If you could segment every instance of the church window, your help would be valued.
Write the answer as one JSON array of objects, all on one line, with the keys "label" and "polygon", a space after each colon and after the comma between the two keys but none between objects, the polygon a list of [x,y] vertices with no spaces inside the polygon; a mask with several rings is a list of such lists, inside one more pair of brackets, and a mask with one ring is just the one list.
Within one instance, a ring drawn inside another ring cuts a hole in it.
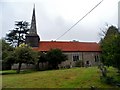
[{"label": "church window", "polygon": [[95,55],[95,62],[97,62],[97,59]]},{"label": "church window", "polygon": [[95,62],[98,62],[99,58],[97,54],[95,57]]},{"label": "church window", "polygon": [[89,61],[86,61],[86,64],[89,65]]},{"label": "church window", "polygon": [[73,55],[73,61],[78,61],[79,59],[79,55]]}]

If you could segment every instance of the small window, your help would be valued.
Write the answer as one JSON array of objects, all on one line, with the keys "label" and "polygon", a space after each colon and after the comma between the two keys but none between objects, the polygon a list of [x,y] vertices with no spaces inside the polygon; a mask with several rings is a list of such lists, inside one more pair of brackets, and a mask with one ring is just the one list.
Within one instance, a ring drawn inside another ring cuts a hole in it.
[{"label": "small window", "polygon": [[79,59],[79,55],[73,55],[73,61],[78,61]]},{"label": "small window", "polygon": [[89,61],[86,61],[86,64],[89,65]]},{"label": "small window", "polygon": [[97,62],[97,57],[95,55],[95,62]]},{"label": "small window", "polygon": [[98,62],[99,60],[98,54],[96,57],[95,55],[95,62]]}]

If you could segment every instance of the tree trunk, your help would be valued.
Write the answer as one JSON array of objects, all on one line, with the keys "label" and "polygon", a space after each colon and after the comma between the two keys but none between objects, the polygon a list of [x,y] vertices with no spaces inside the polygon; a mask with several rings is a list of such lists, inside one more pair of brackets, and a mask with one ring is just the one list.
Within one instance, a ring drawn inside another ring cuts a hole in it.
[{"label": "tree trunk", "polygon": [[102,76],[103,77],[107,77],[107,71],[106,67],[102,66],[100,68]]},{"label": "tree trunk", "polygon": [[20,73],[20,71],[22,63],[19,63],[17,71],[17,73]]},{"label": "tree trunk", "polygon": [[43,68],[43,61],[42,63],[42,70]]},{"label": "tree trunk", "polygon": [[39,71],[40,70],[39,66],[39,62],[38,62],[34,65],[36,65],[36,70]]}]

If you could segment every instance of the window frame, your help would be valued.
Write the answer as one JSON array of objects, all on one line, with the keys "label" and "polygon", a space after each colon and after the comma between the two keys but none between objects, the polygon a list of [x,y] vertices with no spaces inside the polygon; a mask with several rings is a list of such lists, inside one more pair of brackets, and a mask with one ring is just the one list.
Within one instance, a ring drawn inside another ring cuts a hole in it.
[{"label": "window frame", "polygon": [[72,57],[72,61],[79,61],[80,59],[80,55],[78,54],[73,54]]}]

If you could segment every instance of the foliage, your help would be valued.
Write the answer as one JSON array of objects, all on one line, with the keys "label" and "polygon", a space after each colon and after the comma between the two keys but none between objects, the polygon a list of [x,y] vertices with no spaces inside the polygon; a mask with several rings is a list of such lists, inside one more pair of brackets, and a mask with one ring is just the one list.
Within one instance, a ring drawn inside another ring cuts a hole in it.
[{"label": "foliage", "polygon": [[108,76],[106,77],[101,77],[101,81],[107,84],[108,84],[112,85],[116,83],[113,77],[112,76]]},{"label": "foliage", "polygon": [[11,45],[15,46],[15,45],[19,46],[20,44],[25,42],[25,36],[28,32],[29,30],[28,25],[29,27],[29,23],[25,21],[19,21],[15,23],[15,27],[16,25],[15,29],[11,30],[10,31],[7,35],[6,33],[6,39]]},{"label": "foliage", "polygon": [[119,34],[116,38],[114,42],[116,43],[114,43],[113,54],[113,66],[117,68],[118,68],[119,72],[120,70],[120,32]]},{"label": "foliage", "polygon": [[120,75],[119,75],[115,72],[118,71],[114,68],[110,67],[108,69],[108,75],[106,77],[102,76],[100,78],[101,82],[109,85],[116,86],[120,87]]},{"label": "foliage", "polygon": [[37,60],[38,56],[37,52],[32,50],[30,47],[25,44],[21,44],[20,46],[16,48],[14,52],[16,59],[16,61],[14,62],[18,63],[19,63],[19,64],[18,68],[17,73],[19,73],[21,68],[22,63],[24,63],[28,64],[33,63],[33,65],[36,60]]},{"label": "foliage", "polygon": [[119,69],[120,71],[120,47],[119,49],[120,45],[120,33],[116,27],[112,26],[110,26],[107,31],[104,38],[101,40],[101,50],[102,48],[101,60],[105,65],[109,66],[113,66]]},{"label": "foliage", "polygon": [[15,59],[15,58],[13,54],[14,49],[11,45],[10,47],[10,44],[6,43],[6,41],[2,39],[1,42],[2,40],[1,44],[2,42],[2,67],[3,71],[5,69],[11,69],[11,65],[14,63]]},{"label": "foliage", "polygon": [[40,54],[39,61],[40,62],[42,63],[47,62],[47,60],[46,53],[41,53],[40,51],[39,56]]},{"label": "foliage", "polygon": [[18,62],[29,63],[34,63],[35,60],[36,62],[37,56],[37,52],[32,50],[33,49],[25,44],[20,44],[22,45],[18,45],[20,46],[15,49],[15,53],[17,58],[16,63]]},{"label": "foliage", "polygon": [[[39,54],[39,59],[37,63],[37,70],[52,69],[57,69],[58,68],[58,64],[59,64],[63,61],[67,60],[66,54],[65,56],[60,49],[52,49],[46,53],[45,52],[41,52],[37,53]],[[48,63],[48,67],[44,67],[44,63]],[[40,62],[42,66],[41,69],[40,69],[39,64]]]},{"label": "foliage", "polygon": [[76,60],[75,66],[78,67],[83,67],[84,66],[84,62],[81,60],[77,61]]},{"label": "foliage", "polygon": [[59,49],[51,49],[51,50],[47,52],[46,56],[48,61],[51,66],[50,68],[55,69],[59,68],[58,67],[58,63],[59,64],[63,61],[67,60],[67,56],[63,54],[61,50]]},{"label": "foliage", "polygon": [[37,66],[37,70],[40,70],[39,63],[41,63],[42,65],[41,70],[44,70],[44,66],[43,63],[46,63],[47,61],[46,53],[43,52],[42,54],[42,52],[38,52],[39,60],[38,58]]},{"label": "foliage", "polygon": [[99,64],[98,68],[99,68],[101,73],[100,77],[107,77],[107,67],[105,67],[102,63],[100,64]]}]

